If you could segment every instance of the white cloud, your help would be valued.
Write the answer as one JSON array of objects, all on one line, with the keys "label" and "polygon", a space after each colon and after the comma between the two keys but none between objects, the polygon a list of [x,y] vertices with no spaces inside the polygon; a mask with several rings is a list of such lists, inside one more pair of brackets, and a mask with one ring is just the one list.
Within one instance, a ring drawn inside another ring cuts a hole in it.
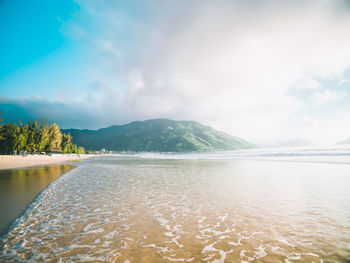
[{"label": "white cloud", "polygon": [[[346,93],[329,90],[319,91],[321,85],[310,76],[325,78],[341,76],[345,69],[350,67],[350,16],[345,15],[340,7],[343,1],[254,1],[248,5],[245,1],[215,1],[157,2],[158,6],[149,6],[145,9],[150,14],[144,18],[137,17],[132,10],[125,11],[119,6],[93,6],[95,2],[81,2],[82,8],[100,19],[94,30],[89,36],[95,58],[93,76],[101,78],[108,88],[101,88],[101,103],[109,106],[107,114],[116,122],[157,117],[168,117],[178,119],[194,119],[251,140],[288,137],[294,127],[289,117],[303,109],[303,102],[286,94],[292,88],[315,91],[312,96],[313,103],[320,105],[344,97]],[[121,84],[117,87],[113,84],[116,80]]]},{"label": "white cloud", "polygon": [[348,79],[344,78],[340,79],[338,83],[341,85],[342,84],[348,83]]},{"label": "white cloud", "polygon": [[312,94],[310,99],[313,104],[318,105],[326,104],[328,103],[337,101],[344,98],[347,95],[345,91],[342,91],[334,90],[327,89],[322,91],[317,91]]},{"label": "white cloud", "polygon": [[299,80],[298,80],[293,88],[297,90],[314,90],[321,89],[322,87],[319,82],[318,82],[314,79],[312,77],[306,76],[307,77],[303,77]]},{"label": "white cloud", "polygon": [[301,136],[316,143],[320,145],[331,145],[336,143],[349,137],[350,122],[349,121],[349,113],[345,111],[337,111],[331,114],[324,114],[323,118],[317,118],[314,116],[305,114],[300,116],[293,126],[293,130],[291,132],[291,137],[297,138]]}]

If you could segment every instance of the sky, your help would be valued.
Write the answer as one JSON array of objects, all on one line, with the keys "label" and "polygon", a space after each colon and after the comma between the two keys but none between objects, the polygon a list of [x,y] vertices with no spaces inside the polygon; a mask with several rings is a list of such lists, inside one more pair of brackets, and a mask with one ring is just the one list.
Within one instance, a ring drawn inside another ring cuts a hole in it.
[{"label": "sky", "polygon": [[155,118],[168,118],[176,120],[194,120],[258,144],[265,144],[296,138],[304,138],[321,145],[329,145],[350,137],[350,1],[346,0],[176,0],[125,0],[115,1],[93,0],[0,0],[0,111],[5,122],[12,122],[44,119],[57,122],[62,128],[86,128],[93,129],[140,120]]}]

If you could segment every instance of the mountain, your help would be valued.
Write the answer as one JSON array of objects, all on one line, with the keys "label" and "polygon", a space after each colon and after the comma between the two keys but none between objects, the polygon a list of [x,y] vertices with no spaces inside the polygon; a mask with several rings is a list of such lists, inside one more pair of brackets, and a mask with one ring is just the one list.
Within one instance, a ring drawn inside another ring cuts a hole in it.
[{"label": "mountain", "polygon": [[73,143],[91,150],[99,150],[103,148],[107,150],[120,151],[138,151],[161,152],[179,152],[202,151],[231,150],[252,148],[253,145],[241,139],[216,130],[212,128],[193,121],[177,121],[166,119],[152,119],[144,121],[137,121],[124,125],[115,125],[105,128],[97,130],[87,130],[71,129],[61,130],[65,133],[70,133],[73,138]]},{"label": "mountain", "polygon": [[299,139],[293,139],[279,142],[275,144],[269,145],[268,146],[268,147],[275,148],[292,147],[310,146],[314,146],[316,145],[312,142],[308,140],[297,138]]},{"label": "mountain", "polygon": [[344,140],[337,143],[335,144],[338,145],[350,145],[350,138],[345,140]]}]

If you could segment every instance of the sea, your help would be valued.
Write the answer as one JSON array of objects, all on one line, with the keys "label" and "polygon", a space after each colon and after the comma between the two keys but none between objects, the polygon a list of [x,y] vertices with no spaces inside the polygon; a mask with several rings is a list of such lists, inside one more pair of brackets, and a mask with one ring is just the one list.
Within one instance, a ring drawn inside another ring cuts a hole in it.
[{"label": "sea", "polygon": [[208,262],[216,263],[223,262],[350,262],[350,147],[300,148],[289,149],[260,149],[225,152],[175,154],[171,153],[128,153],[104,156],[76,164],[77,168],[70,170],[48,185],[13,222],[0,239],[0,261],[5,262]]}]

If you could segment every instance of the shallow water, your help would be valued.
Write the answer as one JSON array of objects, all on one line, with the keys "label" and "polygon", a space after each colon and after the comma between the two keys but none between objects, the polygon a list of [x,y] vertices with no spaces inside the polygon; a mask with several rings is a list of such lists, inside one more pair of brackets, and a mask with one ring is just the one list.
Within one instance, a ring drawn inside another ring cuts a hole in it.
[{"label": "shallow water", "polygon": [[8,262],[73,262],[171,262],[175,261],[206,262],[350,262],[350,165],[317,163],[276,162],[249,160],[209,160],[118,158],[111,157],[86,162],[58,179],[42,193],[3,240],[1,245],[0,258]]},{"label": "shallow water", "polygon": [[4,233],[10,225],[26,208],[34,199],[37,195],[39,193],[60,176],[74,168],[74,166],[67,164],[62,165],[42,166],[36,167],[32,167],[21,169],[16,169],[0,170],[0,209],[1,213],[0,218],[0,235]]}]

